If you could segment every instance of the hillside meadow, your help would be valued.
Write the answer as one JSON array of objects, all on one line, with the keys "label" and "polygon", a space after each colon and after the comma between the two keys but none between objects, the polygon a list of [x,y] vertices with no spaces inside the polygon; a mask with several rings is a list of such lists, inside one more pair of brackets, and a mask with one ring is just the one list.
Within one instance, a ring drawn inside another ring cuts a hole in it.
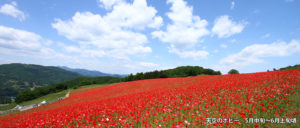
[{"label": "hillside meadow", "polygon": [[215,126],[234,127],[299,127],[299,105],[300,97],[299,93],[300,77],[300,70],[290,70],[288,71],[281,71],[226,75],[205,75],[189,77],[150,79],[119,83],[100,87],[94,86],[87,88],[82,88],[72,91],[68,98],[59,101],[54,103],[29,110],[0,117],[0,127],[82,127],[174,127],[178,128],[189,127],[211,127]]}]

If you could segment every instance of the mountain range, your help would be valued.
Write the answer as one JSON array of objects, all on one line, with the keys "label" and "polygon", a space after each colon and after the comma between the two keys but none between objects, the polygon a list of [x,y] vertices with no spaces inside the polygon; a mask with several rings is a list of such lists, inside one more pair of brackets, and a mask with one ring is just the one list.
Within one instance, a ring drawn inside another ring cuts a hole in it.
[{"label": "mountain range", "polygon": [[114,74],[105,73],[98,71],[93,70],[79,69],[75,68],[71,68],[64,66],[57,66],[60,68],[68,71],[75,72],[81,75],[89,77],[95,77],[106,76],[121,77],[125,77],[129,75]]}]

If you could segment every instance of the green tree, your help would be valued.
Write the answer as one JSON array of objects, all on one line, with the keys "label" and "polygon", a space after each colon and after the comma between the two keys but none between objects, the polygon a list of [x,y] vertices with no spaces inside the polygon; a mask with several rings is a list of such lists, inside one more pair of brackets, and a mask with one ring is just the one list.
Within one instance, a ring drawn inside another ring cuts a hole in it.
[{"label": "green tree", "polygon": [[182,66],[172,69],[163,70],[159,71],[155,70],[155,71],[148,72],[142,73],[144,72],[138,73],[135,75],[131,74],[128,76],[123,78],[122,81],[129,81],[145,79],[163,78],[181,77],[194,76],[205,74],[206,75],[221,75],[221,72],[219,71],[215,71],[211,69],[205,68],[198,66]]},{"label": "green tree", "polygon": [[4,96],[0,96],[0,104],[4,104],[11,103],[11,98],[9,97]]},{"label": "green tree", "polygon": [[134,77],[132,73],[127,77],[127,81],[133,81],[134,79]]},{"label": "green tree", "polygon": [[229,74],[239,74],[239,71],[235,69],[231,69],[228,73]]},{"label": "green tree", "polygon": [[144,79],[144,75],[142,71],[141,73],[137,73],[135,76],[135,80],[143,80]]}]

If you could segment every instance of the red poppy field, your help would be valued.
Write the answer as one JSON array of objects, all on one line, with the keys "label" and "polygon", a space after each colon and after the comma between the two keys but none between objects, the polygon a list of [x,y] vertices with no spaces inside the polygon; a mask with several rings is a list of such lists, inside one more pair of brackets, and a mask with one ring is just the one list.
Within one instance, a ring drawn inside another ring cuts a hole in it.
[{"label": "red poppy field", "polygon": [[52,127],[181,127],[213,127],[213,126],[236,127],[299,127],[299,107],[300,97],[299,93],[300,77],[300,70],[292,70],[288,71],[280,71],[231,75],[218,75],[210,76],[206,75],[193,77],[141,80],[137,81],[120,83],[102,87],[95,87],[87,89],[79,89],[72,91],[69,97],[60,101],[40,107],[29,110],[0,117],[0,127],[39,127],[43,128]]}]

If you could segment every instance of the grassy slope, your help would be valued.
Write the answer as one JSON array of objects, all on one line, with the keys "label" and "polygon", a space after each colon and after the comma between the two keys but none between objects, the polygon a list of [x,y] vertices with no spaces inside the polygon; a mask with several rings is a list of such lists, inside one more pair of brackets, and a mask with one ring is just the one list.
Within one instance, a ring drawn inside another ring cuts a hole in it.
[{"label": "grassy slope", "polygon": [[[56,99],[60,97],[64,97],[69,91],[76,91],[74,92],[80,91],[84,91],[92,89],[96,87],[105,86],[110,84],[95,84],[93,85],[83,86],[75,90],[66,90],[59,92],[46,95],[36,99],[20,103],[19,105],[25,106],[27,105],[36,104],[40,103],[45,100],[46,101],[50,101]],[[5,106],[0,106],[0,111],[3,111],[8,110],[14,108],[17,104],[15,103],[10,104]]]},{"label": "grassy slope", "polygon": [[[46,95],[36,99],[20,103],[19,105],[25,106],[28,105],[36,104],[40,103],[45,100],[46,101],[48,102],[49,101],[56,99],[60,97],[64,97],[70,90],[66,90],[59,92]],[[17,104],[15,103],[10,104],[5,106],[0,106],[0,111],[8,110],[14,108]]]},{"label": "grassy slope", "polygon": [[293,70],[300,69],[300,65],[293,65],[295,66],[290,66],[282,68],[279,69],[281,70]]},{"label": "grassy slope", "polygon": [[36,104],[40,103],[45,100],[46,102],[56,99],[60,97],[64,97],[70,90],[65,90],[60,92],[59,92],[46,95],[33,100],[23,102],[18,105],[20,105],[24,106],[29,105]]},{"label": "grassy slope", "polygon": [[0,106],[0,111],[3,111],[11,109],[15,107],[16,105],[16,103],[12,103],[4,106]]}]

